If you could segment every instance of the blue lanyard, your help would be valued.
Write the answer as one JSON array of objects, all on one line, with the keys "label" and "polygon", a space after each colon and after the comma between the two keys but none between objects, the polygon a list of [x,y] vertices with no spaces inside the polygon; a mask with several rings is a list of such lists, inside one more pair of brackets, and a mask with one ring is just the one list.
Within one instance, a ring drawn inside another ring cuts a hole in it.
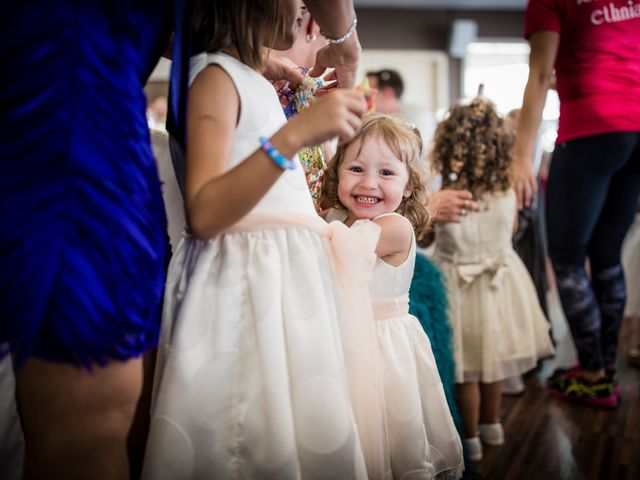
[{"label": "blue lanyard", "polygon": [[169,131],[183,147],[185,146],[187,102],[188,69],[191,52],[191,19],[193,11],[193,0],[175,0],[174,36],[173,41],[172,61],[169,90],[169,103],[170,109],[167,127]]}]

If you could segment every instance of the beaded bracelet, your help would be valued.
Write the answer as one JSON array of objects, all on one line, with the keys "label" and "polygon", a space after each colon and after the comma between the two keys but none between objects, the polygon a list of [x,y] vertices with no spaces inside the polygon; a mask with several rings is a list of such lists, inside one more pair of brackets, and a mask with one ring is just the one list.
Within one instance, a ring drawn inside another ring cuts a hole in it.
[{"label": "beaded bracelet", "polygon": [[262,135],[259,139],[260,145],[262,150],[272,159],[275,164],[283,170],[291,169],[295,169],[295,163],[291,160],[283,156],[267,138]]},{"label": "beaded bracelet", "polygon": [[357,18],[355,15],[352,23],[348,31],[342,36],[338,38],[334,38],[328,37],[321,29],[320,33],[324,36],[328,43],[333,44],[339,44],[343,43],[353,36],[356,29],[357,23]]}]

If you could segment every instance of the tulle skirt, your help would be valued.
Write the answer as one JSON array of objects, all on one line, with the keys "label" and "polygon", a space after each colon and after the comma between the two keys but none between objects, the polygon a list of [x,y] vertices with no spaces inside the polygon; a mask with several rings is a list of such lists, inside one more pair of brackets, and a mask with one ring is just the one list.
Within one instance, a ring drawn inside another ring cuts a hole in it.
[{"label": "tulle skirt", "polygon": [[490,383],[521,374],[535,367],[538,359],[552,355],[554,351],[549,334],[550,326],[541,309],[534,285],[524,264],[511,248],[475,263],[458,262],[437,254],[434,260],[446,277],[450,306],[450,319],[453,331],[454,355],[456,366],[456,382],[475,381]]},{"label": "tulle skirt", "polygon": [[451,479],[460,478],[464,468],[461,443],[449,409],[429,340],[417,319],[408,314],[386,318],[376,308],[378,331],[382,356],[385,411],[391,472],[394,479],[413,479],[434,478]]}]

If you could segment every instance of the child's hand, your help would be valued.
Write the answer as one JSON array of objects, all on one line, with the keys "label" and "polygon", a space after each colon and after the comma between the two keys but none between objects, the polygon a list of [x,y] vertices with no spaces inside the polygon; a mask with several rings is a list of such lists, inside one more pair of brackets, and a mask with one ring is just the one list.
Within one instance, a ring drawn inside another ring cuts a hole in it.
[{"label": "child's hand", "polygon": [[366,105],[362,94],[354,90],[338,89],[325,95],[309,108],[289,122],[290,127],[297,129],[304,146],[316,145],[338,136],[341,142],[346,142],[353,138],[358,131],[362,123],[361,118],[366,110]]},{"label": "child's hand", "polygon": [[[269,56],[263,75],[270,81],[274,83],[280,82],[280,88],[284,82],[288,82],[288,86],[293,90],[303,82],[303,76],[291,62],[285,59],[274,56]],[[276,85],[276,90],[280,90],[279,89]]]}]

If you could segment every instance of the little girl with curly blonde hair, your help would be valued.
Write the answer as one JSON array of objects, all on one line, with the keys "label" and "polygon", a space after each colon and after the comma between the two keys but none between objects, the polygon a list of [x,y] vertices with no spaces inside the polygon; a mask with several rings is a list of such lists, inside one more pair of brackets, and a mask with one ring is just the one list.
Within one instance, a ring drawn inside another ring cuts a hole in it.
[{"label": "little girl with curly blonde hair", "polygon": [[526,268],[512,247],[512,233],[517,212],[515,196],[510,184],[512,134],[505,128],[492,103],[478,97],[468,105],[458,105],[452,108],[437,128],[432,158],[434,169],[443,175],[443,188],[468,189],[480,204],[480,212],[470,212],[460,223],[436,224],[436,242],[434,260],[446,276],[450,308],[450,320],[452,324],[458,398],[469,457],[474,461],[482,458],[482,442],[492,445],[503,444],[504,437],[500,417],[501,380],[518,375],[535,367],[538,359],[553,354],[553,349],[549,335],[549,326],[540,307],[534,286]]}]

